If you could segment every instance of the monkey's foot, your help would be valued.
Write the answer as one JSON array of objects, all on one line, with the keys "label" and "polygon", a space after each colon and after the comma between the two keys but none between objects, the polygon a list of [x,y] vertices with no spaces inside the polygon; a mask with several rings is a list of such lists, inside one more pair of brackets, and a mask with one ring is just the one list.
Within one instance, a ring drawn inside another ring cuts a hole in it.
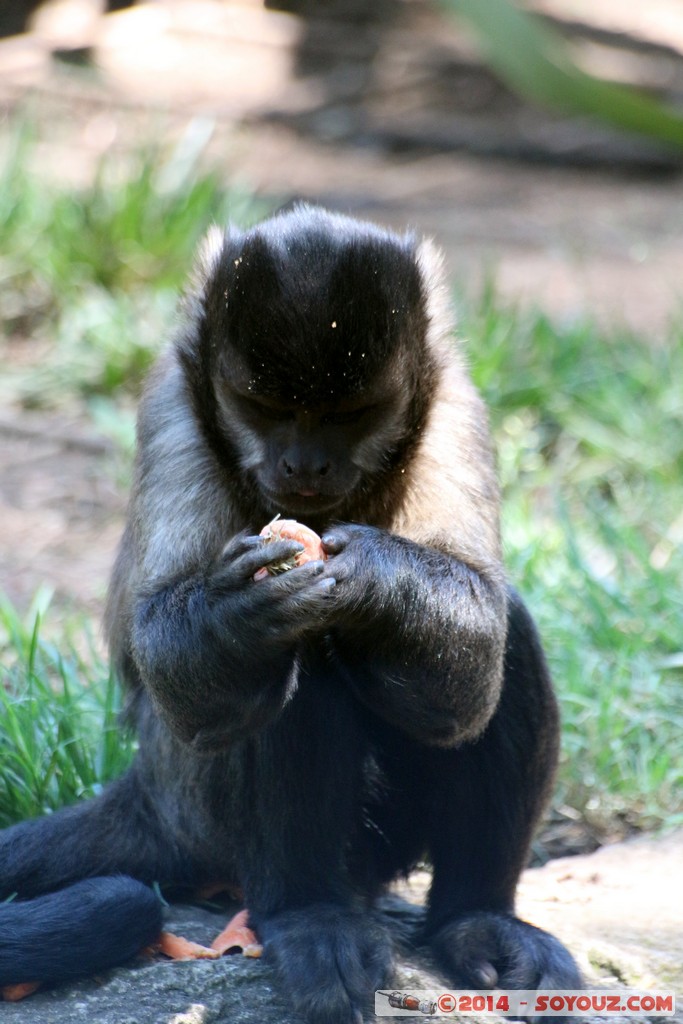
[{"label": "monkey's foot", "polygon": [[311,1024],[361,1024],[363,1007],[370,1006],[376,990],[385,983],[391,965],[390,948],[385,931],[368,916],[342,907],[326,904],[316,904],[302,909],[286,911],[264,920],[258,928],[264,941],[265,958],[276,966],[284,991],[290,993],[297,1008]]},{"label": "monkey's foot", "polygon": [[582,987],[580,972],[570,954],[558,940],[548,933],[509,914],[482,911],[461,916],[446,923],[431,937],[430,943],[436,955],[454,983],[462,988],[477,989],[499,988],[520,989],[574,989]]}]

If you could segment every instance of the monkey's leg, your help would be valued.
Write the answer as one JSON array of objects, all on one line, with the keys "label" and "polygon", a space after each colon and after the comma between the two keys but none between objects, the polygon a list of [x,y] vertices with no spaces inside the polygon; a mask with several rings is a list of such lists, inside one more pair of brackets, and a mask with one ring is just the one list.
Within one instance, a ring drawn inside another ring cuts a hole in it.
[{"label": "monkey's leg", "polygon": [[264,944],[264,956],[276,965],[284,990],[290,993],[301,1013],[314,1024],[351,1024],[362,1019],[362,1008],[386,979],[390,955],[385,933],[367,912],[358,911],[344,860],[360,813],[363,770],[364,741],[353,700],[346,688],[323,674],[308,676],[302,671],[298,690],[277,721],[245,745],[238,835],[241,880],[251,921]]},{"label": "monkey's leg", "polygon": [[95,799],[36,820],[23,823],[0,832],[0,900],[16,894],[16,900],[0,906],[0,986],[31,981],[51,982],[87,975],[122,962],[155,939],[161,928],[161,905],[154,892],[142,882],[177,875],[171,841],[166,841],[132,770]]},{"label": "monkey's leg", "polygon": [[0,832],[0,900],[16,892],[20,899],[26,899],[62,888],[70,883],[89,877],[117,874],[129,875],[142,881],[181,881],[178,875],[180,857],[172,835],[168,835],[154,805],[153,795],[146,792],[134,765],[126,774],[108,786],[100,796],[40,818],[23,822]]},{"label": "monkey's leg", "polygon": [[556,938],[514,917],[515,888],[526,862],[533,832],[546,803],[553,780],[557,757],[559,726],[557,708],[545,660],[534,625],[520,598],[511,592],[504,684],[500,705],[479,741],[456,750],[433,751],[426,786],[434,794],[430,806],[430,848],[434,872],[427,923],[428,939],[455,982],[464,988],[572,988],[580,985],[580,975],[572,958]]}]

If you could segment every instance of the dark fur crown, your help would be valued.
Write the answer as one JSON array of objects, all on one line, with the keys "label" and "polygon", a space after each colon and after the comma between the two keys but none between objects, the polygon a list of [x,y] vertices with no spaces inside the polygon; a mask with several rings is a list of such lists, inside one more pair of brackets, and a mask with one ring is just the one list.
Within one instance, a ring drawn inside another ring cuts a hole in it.
[{"label": "dark fur crown", "polygon": [[252,378],[257,392],[287,401],[327,402],[361,390],[378,374],[386,370],[397,350],[406,350],[419,359],[423,354],[426,320],[423,285],[416,259],[416,240],[410,235],[396,235],[377,226],[308,206],[300,206],[265,221],[245,233],[230,230],[223,239],[219,254],[214,257],[204,289],[205,331],[201,332],[209,360],[220,373],[220,357],[239,358]]}]

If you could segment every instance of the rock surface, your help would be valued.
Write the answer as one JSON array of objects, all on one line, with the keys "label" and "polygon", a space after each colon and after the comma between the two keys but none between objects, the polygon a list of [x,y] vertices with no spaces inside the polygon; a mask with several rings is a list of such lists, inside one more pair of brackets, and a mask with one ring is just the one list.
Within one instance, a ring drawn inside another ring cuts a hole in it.
[{"label": "rock surface", "polygon": [[[683,858],[683,831],[658,839],[640,839],[607,847],[587,856],[560,859],[525,873],[520,890],[519,914],[555,932],[575,953],[590,987],[683,991],[683,904],[680,887],[680,869]],[[218,961],[179,963],[143,960],[102,977],[38,993],[20,1003],[2,1005],[2,1020],[11,1024],[302,1024],[278,987],[272,971],[264,961],[229,955]],[[227,920],[233,908],[218,913],[203,908],[176,906],[169,911],[168,927],[196,941],[210,942]],[[405,990],[438,989],[445,986],[427,957],[399,949],[395,985]],[[428,872],[417,872],[399,891],[411,901],[421,901],[429,880]],[[642,1016],[627,1018],[633,1024],[641,1024],[658,1018]],[[395,922],[411,916],[408,907]],[[673,1020],[683,1021],[680,1011]]]}]

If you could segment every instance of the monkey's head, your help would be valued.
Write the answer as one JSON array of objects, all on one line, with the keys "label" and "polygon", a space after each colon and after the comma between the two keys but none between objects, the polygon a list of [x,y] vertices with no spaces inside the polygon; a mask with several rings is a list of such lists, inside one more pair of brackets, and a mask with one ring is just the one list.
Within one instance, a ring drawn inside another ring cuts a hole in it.
[{"label": "monkey's head", "polygon": [[207,240],[200,266],[192,328],[180,341],[179,348],[196,412],[213,445],[257,487],[267,509],[310,519],[340,513],[406,466],[427,415],[438,371],[438,357],[428,343],[430,288],[420,247],[412,236],[398,236],[374,226],[301,205],[245,232],[212,233]]}]

